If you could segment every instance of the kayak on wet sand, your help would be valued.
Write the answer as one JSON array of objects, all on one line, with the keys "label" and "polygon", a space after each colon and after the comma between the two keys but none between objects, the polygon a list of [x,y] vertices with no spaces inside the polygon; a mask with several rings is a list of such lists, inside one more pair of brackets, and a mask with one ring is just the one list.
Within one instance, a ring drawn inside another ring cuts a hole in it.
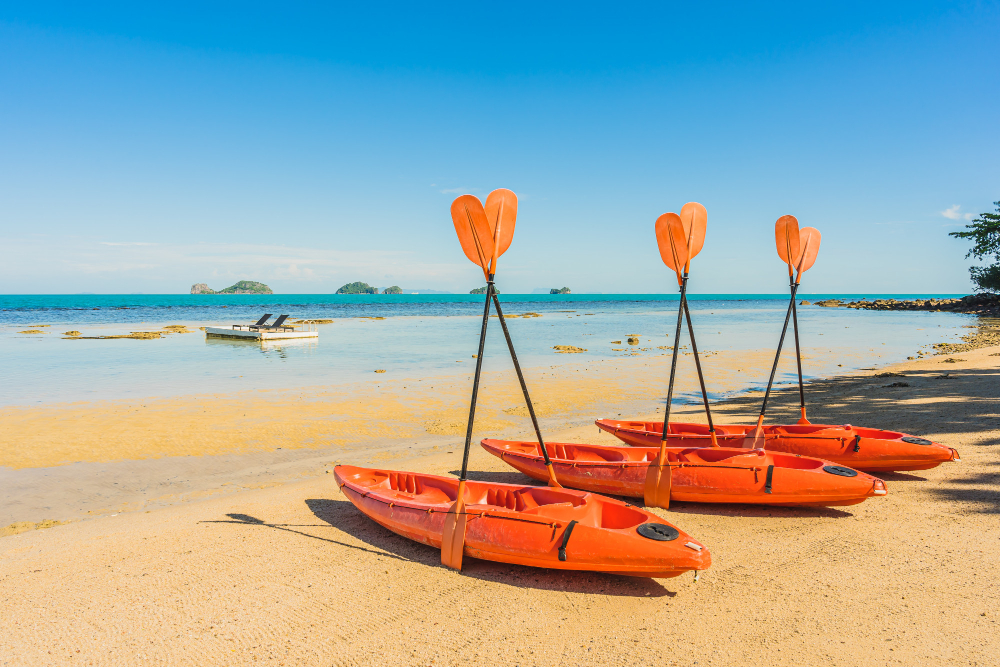
[{"label": "kayak on wet sand", "polygon": [[[871,497],[886,495],[887,490],[883,480],[816,458],[757,450],[703,447],[667,447],[666,452],[669,464],[669,500],[708,503],[742,503],[784,506],[843,506],[857,504]],[[628,447],[567,443],[546,443],[550,459],[561,484],[577,489],[622,496],[643,497],[649,468],[657,458],[660,447]],[[530,477],[543,481],[548,477],[537,442],[484,439],[481,444],[483,448]]]},{"label": "kayak on wet sand", "polygon": [[[910,471],[931,469],[944,462],[961,460],[957,450],[931,441],[899,432],[843,425],[797,424],[763,426],[764,450],[816,457],[866,472]],[[643,447],[659,446],[662,433],[662,422],[599,419],[594,422],[601,429],[614,435],[629,445]],[[710,445],[711,437],[707,426],[701,424],[670,422],[667,442],[670,447],[701,447]],[[717,442],[724,447],[743,447],[754,433],[755,426],[715,425]]]},{"label": "kayak on wet sand", "polygon": [[[707,569],[712,561],[708,550],[697,540],[651,513],[618,500],[572,489],[480,482],[466,481],[464,555],[485,560],[565,570],[581,570],[642,577],[671,578],[687,572]],[[399,535],[440,549],[446,517],[458,497],[459,479],[426,474],[339,465],[334,470],[338,485],[351,502],[368,517]]]}]

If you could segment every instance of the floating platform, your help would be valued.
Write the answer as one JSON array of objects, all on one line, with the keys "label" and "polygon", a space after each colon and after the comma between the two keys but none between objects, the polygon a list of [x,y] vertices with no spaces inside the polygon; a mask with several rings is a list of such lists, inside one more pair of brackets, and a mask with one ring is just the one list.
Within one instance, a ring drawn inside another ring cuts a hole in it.
[{"label": "floating platform", "polygon": [[295,339],[318,338],[318,331],[310,331],[278,330],[256,329],[250,330],[245,326],[240,329],[235,326],[231,328],[215,327],[205,327],[206,337],[246,340],[262,340],[266,341],[282,339]]}]

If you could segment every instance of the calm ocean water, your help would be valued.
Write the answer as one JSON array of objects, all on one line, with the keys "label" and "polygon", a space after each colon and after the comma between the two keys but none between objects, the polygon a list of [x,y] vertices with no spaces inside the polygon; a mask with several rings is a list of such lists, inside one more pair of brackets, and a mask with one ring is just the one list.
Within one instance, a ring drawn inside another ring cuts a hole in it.
[{"label": "calm ocean water", "polygon": [[[226,392],[257,388],[329,387],[370,378],[374,369],[386,369],[385,378],[467,374],[477,347],[483,295],[30,295],[0,297],[0,352],[4,361],[4,382],[0,384],[0,405],[32,405],[54,402]],[[523,366],[533,367],[611,359],[622,354],[612,342],[638,333],[642,348],[669,345],[676,316],[677,294],[663,295],[501,295],[506,315],[537,311],[543,317],[510,319],[510,328]],[[976,318],[962,314],[914,312],[875,312],[805,306],[799,309],[803,348],[817,359],[807,366],[809,376],[820,376],[899,361],[932,343],[957,339]],[[692,311],[699,347],[705,351],[774,349],[787,306],[787,295],[773,295],[692,295]],[[206,339],[201,331],[153,340],[64,340],[61,333],[72,329],[94,336],[157,329],[167,324],[218,325],[255,321],[265,312],[309,319],[332,319],[330,324],[318,325],[319,340],[260,343]],[[497,321],[492,319],[485,360],[486,370],[504,370],[511,366]],[[920,297],[953,295],[803,295],[802,299]],[[556,355],[552,345],[574,345],[588,350],[582,354]],[[46,325],[48,333],[35,335],[17,333],[33,325]],[[767,381],[748,381],[747,388]]]}]

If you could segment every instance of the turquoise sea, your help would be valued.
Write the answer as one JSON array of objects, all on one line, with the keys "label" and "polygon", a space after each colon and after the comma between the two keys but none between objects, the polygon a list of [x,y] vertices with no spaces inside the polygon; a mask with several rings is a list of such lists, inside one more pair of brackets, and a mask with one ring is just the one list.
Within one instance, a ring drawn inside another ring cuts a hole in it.
[{"label": "turquoise sea", "polygon": [[[227,392],[259,388],[328,387],[371,378],[375,369],[385,369],[384,379],[468,374],[477,345],[484,297],[480,295],[26,295],[0,296],[0,352],[4,361],[4,382],[0,384],[0,405],[35,405],[56,402]],[[523,366],[530,368],[617,358],[627,335],[640,335],[640,347],[653,348],[670,344],[676,320],[677,295],[504,295],[500,295],[506,314],[539,313],[541,317],[511,319],[509,325]],[[799,316],[804,351],[814,357],[805,370],[813,378],[898,361],[933,343],[958,339],[976,319],[970,315],[922,312],[879,312],[802,305]],[[698,346],[705,351],[774,349],[787,306],[788,295],[727,294],[690,296]],[[256,321],[263,313],[289,313],[292,319],[330,319],[332,323],[316,325],[321,335],[316,340],[261,343],[207,339],[200,330],[153,340],[67,340],[60,334],[75,329],[87,336],[157,330],[171,323],[195,327]],[[484,364],[488,371],[511,366],[497,320],[492,318]],[[800,299],[925,298],[959,295],[800,294]],[[553,345],[572,345],[588,350],[581,354],[555,355]],[[21,334],[33,325],[47,325],[43,334]],[[764,383],[767,378],[748,378],[746,389]],[[785,350],[792,351],[790,335]]]}]

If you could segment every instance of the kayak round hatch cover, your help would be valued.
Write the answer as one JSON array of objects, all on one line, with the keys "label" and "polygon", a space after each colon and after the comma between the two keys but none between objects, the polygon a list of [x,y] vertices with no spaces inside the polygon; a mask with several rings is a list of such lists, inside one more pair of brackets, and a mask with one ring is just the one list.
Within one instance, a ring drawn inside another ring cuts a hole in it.
[{"label": "kayak round hatch cover", "polygon": [[823,466],[824,471],[831,474],[847,477],[854,477],[858,475],[858,471],[847,467],[835,465]]},{"label": "kayak round hatch cover", "polygon": [[645,523],[638,526],[637,530],[639,534],[646,538],[658,541],[671,541],[679,538],[679,531],[670,525],[657,523]]},{"label": "kayak round hatch cover", "polygon": [[905,442],[913,444],[922,445],[929,445],[934,444],[930,440],[922,438],[910,436],[900,438]]}]

